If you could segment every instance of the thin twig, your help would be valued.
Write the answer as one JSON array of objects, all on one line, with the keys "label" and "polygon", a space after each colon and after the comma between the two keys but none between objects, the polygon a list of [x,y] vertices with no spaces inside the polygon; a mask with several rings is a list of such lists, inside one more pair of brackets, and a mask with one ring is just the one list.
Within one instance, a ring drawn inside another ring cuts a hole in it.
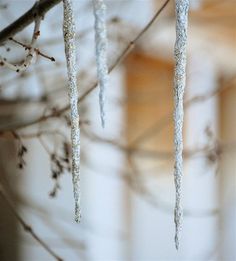
[{"label": "thin twig", "polygon": [[12,37],[17,33],[21,31],[26,27],[32,23],[35,19],[36,13],[40,17],[44,17],[45,14],[52,8],[56,5],[60,3],[62,0],[40,0],[38,4],[36,6],[36,4],[29,10],[19,18],[0,32],[0,45],[2,44],[11,37]]},{"label": "thin twig", "polygon": [[[36,12],[35,14],[36,18],[35,19],[35,24],[33,33],[31,43],[28,49],[28,53],[26,57],[22,63],[20,64],[13,64],[9,62],[4,58],[3,59],[0,55],[0,65],[3,66],[4,66],[14,71],[18,72],[22,72],[26,70],[31,64],[36,54],[37,54],[35,46],[39,35],[40,35],[40,31],[39,30],[42,17],[40,17]],[[38,5],[38,1],[36,4]],[[11,37],[10,39],[12,39]]]},{"label": "thin twig", "polygon": [[5,192],[4,189],[0,183],[0,194],[7,204],[12,213],[19,222],[25,231],[26,232],[30,234],[48,253],[57,260],[59,261],[63,261],[63,259],[56,254],[41,238],[37,235],[31,226],[27,224],[24,220],[18,213],[15,209],[15,207],[12,203],[8,196]]},{"label": "thin twig", "polygon": [[[52,61],[53,62],[55,62],[56,61],[54,57],[51,57],[43,53],[38,49],[40,48],[34,48],[35,53],[43,57]],[[19,41],[11,37],[11,38],[8,39],[15,43],[25,48],[26,50],[30,50],[31,48],[31,47],[23,43],[22,43]]]}]

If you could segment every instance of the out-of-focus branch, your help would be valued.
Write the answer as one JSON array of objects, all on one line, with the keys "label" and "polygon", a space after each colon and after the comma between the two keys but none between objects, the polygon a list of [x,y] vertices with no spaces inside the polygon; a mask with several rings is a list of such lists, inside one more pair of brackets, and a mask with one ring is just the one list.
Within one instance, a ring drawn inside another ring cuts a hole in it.
[{"label": "out-of-focus branch", "polygon": [[[118,140],[114,140],[103,138],[99,136],[94,133],[90,133],[89,131],[84,128],[82,130],[84,135],[92,141],[108,144],[117,148],[123,152],[130,156],[137,156],[142,158],[146,158],[164,160],[171,160],[173,157],[173,151],[161,151],[146,149],[143,148],[138,146],[134,146],[134,147],[121,144]],[[236,142],[231,142],[230,144],[226,144],[216,141],[211,145],[206,145],[200,148],[186,149],[183,151],[183,155],[185,159],[189,159],[190,158],[199,156],[202,157],[202,156],[207,158],[212,159],[219,157],[223,152],[235,150],[236,146]]]},{"label": "out-of-focus branch", "polygon": [[6,9],[7,8],[7,4],[0,4],[0,9]]},{"label": "out-of-focus branch", "polygon": [[24,220],[18,213],[15,209],[14,205],[13,205],[8,196],[5,192],[3,187],[2,187],[0,183],[0,194],[1,196],[7,204],[12,213],[19,222],[25,231],[26,232],[30,234],[48,253],[57,260],[59,261],[63,261],[63,259],[56,254],[40,237],[36,234],[31,226],[27,224]]},{"label": "out-of-focus branch", "polygon": [[0,45],[11,37],[12,37],[17,33],[21,31],[30,24],[34,21],[36,16],[44,17],[45,14],[52,8],[56,5],[60,3],[62,0],[41,0],[36,4],[29,10],[19,18],[0,32]]},{"label": "out-of-focus branch", "polygon": [[[159,132],[172,121],[172,111],[165,115],[151,126],[149,127],[145,130],[136,138],[132,142],[129,146],[134,146],[142,143],[148,139],[152,137],[152,135],[156,135],[158,131]],[[221,93],[227,89],[231,87],[232,82],[234,82],[236,78],[234,77],[228,81],[223,85],[203,95],[197,95],[194,97],[184,102],[184,108],[187,109],[193,105],[200,102],[204,102],[217,95]]]},{"label": "out-of-focus branch", "polygon": [[[142,174],[138,168],[138,166],[133,165],[135,164],[134,160],[129,161],[132,158],[128,157],[130,170],[128,172],[125,168],[123,171],[119,172],[119,176],[115,177],[116,178],[119,178],[123,180],[129,187],[133,192],[140,196],[146,202],[151,205],[155,208],[164,212],[172,215],[173,211],[173,207],[170,203],[163,201],[160,196],[156,193],[151,192],[149,188],[145,185],[144,180],[141,176]],[[188,217],[201,218],[213,216],[215,216],[219,214],[219,209],[217,208],[212,208],[210,209],[202,209],[204,210],[196,209],[184,209],[184,216]],[[95,172],[98,174],[105,175],[104,173],[97,171],[98,170],[98,166],[94,167],[90,165],[90,169],[96,170]],[[113,178],[115,178],[111,175],[108,176]],[[137,179],[137,175],[138,173],[138,177]],[[109,174],[111,173],[110,171]]]}]

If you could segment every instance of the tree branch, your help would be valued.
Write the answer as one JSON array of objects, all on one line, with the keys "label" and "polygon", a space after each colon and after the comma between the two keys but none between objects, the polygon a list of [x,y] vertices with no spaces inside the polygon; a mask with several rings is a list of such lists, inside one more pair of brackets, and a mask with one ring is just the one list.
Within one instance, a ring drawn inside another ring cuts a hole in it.
[{"label": "tree branch", "polygon": [[30,234],[53,258],[58,261],[63,261],[63,259],[56,254],[39,236],[35,233],[32,227],[27,224],[24,220],[18,213],[15,209],[15,207],[10,200],[4,190],[2,185],[0,183],[0,196],[4,199],[12,213],[19,222],[25,231],[26,232]]},{"label": "tree branch", "polygon": [[56,5],[60,3],[62,0],[40,0],[38,4],[33,5],[33,7],[20,17],[11,24],[5,28],[0,32],[0,45],[2,45],[8,38],[12,37],[17,33],[21,31],[30,24],[34,21],[37,15],[41,17],[42,17],[52,8]]}]

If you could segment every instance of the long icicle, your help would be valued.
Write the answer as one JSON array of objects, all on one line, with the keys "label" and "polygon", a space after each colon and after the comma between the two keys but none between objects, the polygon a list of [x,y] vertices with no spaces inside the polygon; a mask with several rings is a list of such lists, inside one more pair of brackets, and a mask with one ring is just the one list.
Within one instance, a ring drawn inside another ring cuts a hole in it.
[{"label": "long icicle", "polygon": [[93,0],[93,6],[95,22],[95,36],[96,52],[97,72],[100,90],[99,95],[99,102],[100,108],[101,122],[103,129],[105,126],[105,91],[107,87],[108,83],[108,77],[107,54],[107,41],[106,18],[106,6],[103,0]]},{"label": "long icicle", "polygon": [[174,88],[174,92],[175,108],[174,113],[175,131],[174,129],[175,135],[174,139],[175,143],[175,166],[174,173],[176,193],[176,198],[174,216],[175,224],[176,228],[175,237],[175,241],[176,249],[180,248],[179,247],[180,234],[182,226],[183,219],[182,196],[182,187],[183,165],[183,160],[182,156],[183,148],[183,119],[184,115],[183,104],[183,99],[186,82],[186,74],[187,40],[188,14],[189,6],[189,0],[175,0],[176,6],[176,37],[175,50],[174,50],[176,66],[175,65]]},{"label": "long icicle", "polygon": [[79,222],[81,218],[80,205],[80,143],[79,115],[77,104],[78,100],[77,77],[76,47],[76,43],[75,36],[76,32],[75,25],[75,20],[73,12],[73,7],[72,0],[63,0],[64,13],[63,26],[64,39],[66,60],[67,62],[68,80],[68,84],[71,114],[71,130],[72,152],[72,173],[73,187],[75,203],[75,221]]}]

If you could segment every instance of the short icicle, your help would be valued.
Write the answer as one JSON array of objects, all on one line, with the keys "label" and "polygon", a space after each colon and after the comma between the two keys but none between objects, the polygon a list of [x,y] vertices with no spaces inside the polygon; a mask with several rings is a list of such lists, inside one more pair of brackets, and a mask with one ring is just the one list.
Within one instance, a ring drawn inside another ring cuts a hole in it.
[{"label": "short icicle", "polygon": [[75,24],[75,20],[73,12],[73,7],[72,0],[63,0],[64,13],[63,26],[64,41],[65,47],[65,52],[67,64],[68,80],[68,89],[70,102],[71,126],[71,131],[72,153],[72,174],[73,186],[75,205],[75,221],[79,223],[81,218],[80,203],[80,139],[79,118],[78,105],[77,107],[78,100],[77,77],[76,47],[76,38],[75,40],[76,33]]},{"label": "short icicle", "polygon": [[103,0],[93,0],[93,6],[95,22],[95,35],[96,55],[97,69],[98,81],[100,89],[99,96],[99,102],[100,108],[101,122],[103,129],[105,126],[105,92],[107,88],[108,82],[108,77],[107,54],[107,50],[108,42],[107,38],[106,21],[106,6]]},{"label": "short icicle", "polygon": [[174,53],[175,55],[175,62],[174,91],[175,108],[174,111],[174,120],[175,126],[174,131],[175,153],[175,162],[174,175],[176,194],[176,198],[174,216],[176,230],[175,235],[175,242],[177,251],[179,247],[181,228],[182,229],[183,216],[182,199],[182,187],[183,165],[183,159],[182,155],[183,151],[183,120],[184,114],[183,101],[184,93],[186,82],[186,73],[187,39],[188,16],[189,6],[189,0],[175,0],[176,10],[176,40]]}]

